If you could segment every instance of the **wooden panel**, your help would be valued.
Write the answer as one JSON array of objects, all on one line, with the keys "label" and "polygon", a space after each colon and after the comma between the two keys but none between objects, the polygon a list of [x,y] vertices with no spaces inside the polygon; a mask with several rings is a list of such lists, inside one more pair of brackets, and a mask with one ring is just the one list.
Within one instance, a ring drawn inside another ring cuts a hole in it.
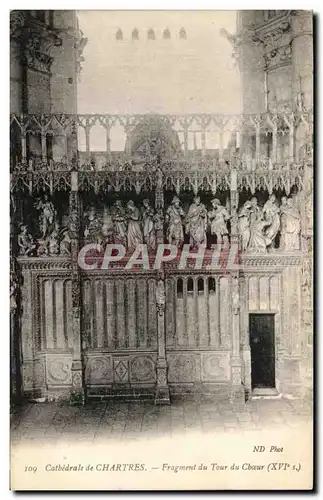
[{"label": "wooden panel", "polygon": [[208,329],[209,325],[208,316],[208,300],[207,279],[199,278],[197,281],[197,302],[198,316],[197,321],[199,337],[199,346],[209,346],[209,334]]},{"label": "wooden panel", "polygon": [[113,348],[114,346],[115,326],[116,322],[115,311],[115,304],[114,285],[114,281],[110,280],[106,282],[106,321],[107,343],[107,348]]},{"label": "wooden panel", "polygon": [[270,309],[273,310],[277,310],[279,309],[280,299],[280,277],[278,276],[272,276],[270,279]]},{"label": "wooden panel", "polygon": [[53,307],[53,294],[52,290],[53,284],[52,280],[46,280],[44,283],[44,296],[45,308],[44,315],[45,329],[46,349],[53,349],[55,346],[54,342],[53,325],[53,318],[54,314]]},{"label": "wooden panel", "polygon": [[148,282],[148,346],[157,346],[157,327],[156,294],[156,283],[154,279],[150,279]]},{"label": "wooden panel", "polygon": [[90,347],[94,347],[93,330],[93,316],[92,299],[93,301],[92,294],[92,280],[84,280],[83,283],[83,315],[82,319],[83,325],[82,324],[85,340],[86,338],[86,344]]},{"label": "wooden panel", "polygon": [[55,300],[56,307],[55,308],[56,331],[57,343],[57,348],[63,348],[67,347],[66,326],[67,328],[66,321],[65,309],[66,307],[64,293],[64,280],[55,280],[54,284]]},{"label": "wooden panel", "polygon": [[174,346],[174,340],[176,332],[176,320],[175,316],[176,294],[176,280],[170,279],[166,279],[166,305],[165,309],[166,323],[166,346]]},{"label": "wooden panel", "polygon": [[186,311],[187,329],[188,341],[188,345],[192,347],[196,345],[196,317],[197,313],[196,306],[196,300],[195,296],[196,292],[196,284],[194,279],[190,278],[187,282],[187,287],[193,280],[193,290],[187,288],[187,292]]},{"label": "wooden panel", "polygon": [[258,277],[251,276],[249,279],[249,291],[248,295],[249,299],[249,310],[258,310],[259,298]]},{"label": "wooden panel", "polygon": [[116,280],[116,294],[117,316],[116,340],[118,348],[125,348],[125,307],[124,292],[125,294],[124,287],[124,280]]},{"label": "wooden panel", "polygon": [[221,277],[220,280],[220,346],[225,347],[229,346],[230,342],[231,335],[230,328],[230,300],[229,285],[229,281],[227,277]]},{"label": "wooden panel", "polygon": [[262,310],[268,310],[269,308],[269,277],[265,276],[259,278],[259,309]]},{"label": "wooden panel", "polygon": [[133,279],[128,279],[126,283],[126,315],[127,331],[128,347],[136,347],[137,343],[136,332],[136,303],[135,282]]},{"label": "wooden panel", "polygon": [[68,347],[72,348],[74,344],[73,343],[73,329],[72,308],[72,284],[71,280],[66,280],[64,284],[66,301],[66,323],[67,333],[68,343]]},{"label": "wooden panel", "polygon": [[[182,279],[177,280],[176,293],[176,343],[180,346],[186,345],[185,344],[184,331],[185,327],[184,306],[184,283]],[[178,292],[179,285],[178,281],[183,284],[182,289],[182,293]]]},{"label": "wooden panel", "polygon": [[137,302],[136,300],[137,306],[137,342],[139,347],[147,347],[147,298],[146,279],[139,279],[137,282]]},{"label": "wooden panel", "polygon": [[219,344],[219,304],[220,297],[219,294],[219,282],[217,281],[215,285],[215,291],[209,288],[209,281],[208,284],[209,306],[209,320],[210,338],[210,342],[211,346],[218,346]]},{"label": "wooden panel", "polygon": [[96,307],[96,318],[97,340],[97,347],[103,347],[104,345],[105,334],[104,330],[105,326],[105,299],[104,295],[103,284],[101,280],[95,280],[94,284],[94,288]]}]

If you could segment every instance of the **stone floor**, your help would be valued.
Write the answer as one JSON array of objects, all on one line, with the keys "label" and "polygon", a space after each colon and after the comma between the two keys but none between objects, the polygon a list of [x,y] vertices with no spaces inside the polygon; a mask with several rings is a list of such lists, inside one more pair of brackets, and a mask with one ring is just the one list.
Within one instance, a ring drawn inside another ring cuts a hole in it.
[{"label": "stone floor", "polygon": [[287,427],[294,428],[312,419],[312,406],[310,401],[283,399],[256,399],[248,402],[242,407],[236,408],[229,404],[217,401],[173,401],[171,406],[156,406],[151,402],[93,402],[81,407],[72,407],[65,403],[49,403],[27,404],[13,408],[11,415],[11,435],[12,445],[27,441],[42,441],[60,443],[72,439],[77,441],[97,443],[107,439],[140,439],[155,436],[171,436],[195,432],[202,433],[228,433]]}]

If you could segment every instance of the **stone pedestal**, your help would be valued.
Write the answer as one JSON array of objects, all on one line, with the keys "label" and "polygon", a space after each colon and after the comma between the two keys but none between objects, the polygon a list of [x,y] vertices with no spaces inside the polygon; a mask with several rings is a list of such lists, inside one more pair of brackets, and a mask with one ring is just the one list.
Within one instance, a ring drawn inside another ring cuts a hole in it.
[{"label": "stone pedestal", "polygon": [[70,405],[83,405],[85,402],[85,397],[83,383],[82,362],[78,359],[74,359],[72,363],[72,369],[71,367],[72,375],[72,388],[70,398]]},{"label": "stone pedestal", "polygon": [[169,387],[167,381],[167,362],[165,358],[159,358],[156,365],[157,375],[157,383],[155,397],[155,405],[170,405],[170,392]]},{"label": "stone pedestal", "polygon": [[170,395],[167,377],[167,364],[166,355],[165,332],[165,287],[163,279],[159,279],[156,289],[156,301],[158,318],[157,316],[157,336],[158,356],[156,365],[157,377],[157,381],[155,397],[155,404],[170,404]]},{"label": "stone pedestal", "polygon": [[70,403],[80,405],[84,404],[85,398],[83,377],[82,354],[81,321],[81,290],[80,275],[77,260],[78,256],[79,244],[78,238],[80,226],[80,210],[79,195],[77,191],[77,174],[73,171],[72,186],[72,190],[70,194],[70,223],[71,245],[72,269],[72,295],[73,341],[73,358],[71,372],[72,370],[72,386],[71,390]]}]

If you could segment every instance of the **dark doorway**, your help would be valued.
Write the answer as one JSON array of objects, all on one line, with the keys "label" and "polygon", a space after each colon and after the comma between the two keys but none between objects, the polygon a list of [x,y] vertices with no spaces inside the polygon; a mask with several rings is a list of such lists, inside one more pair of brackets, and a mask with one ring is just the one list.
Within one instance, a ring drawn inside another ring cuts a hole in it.
[{"label": "dark doorway", "polygon": [[274,322],[274,314],[249,314],[249,335],[251,351],[251,375],[252,389],[261,388],[275,388],[275,345]]}]

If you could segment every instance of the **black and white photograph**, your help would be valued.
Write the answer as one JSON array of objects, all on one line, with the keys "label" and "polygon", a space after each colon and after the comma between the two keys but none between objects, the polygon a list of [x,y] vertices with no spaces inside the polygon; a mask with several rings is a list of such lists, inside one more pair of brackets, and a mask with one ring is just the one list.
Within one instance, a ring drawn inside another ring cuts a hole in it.
[{"label": "black and white photograph", "polygon": [[313,486],[313,125],[313,35],[314,13],[310,10],[78,10],[10,10],[10,197],[10,490],[311,490]]}]

